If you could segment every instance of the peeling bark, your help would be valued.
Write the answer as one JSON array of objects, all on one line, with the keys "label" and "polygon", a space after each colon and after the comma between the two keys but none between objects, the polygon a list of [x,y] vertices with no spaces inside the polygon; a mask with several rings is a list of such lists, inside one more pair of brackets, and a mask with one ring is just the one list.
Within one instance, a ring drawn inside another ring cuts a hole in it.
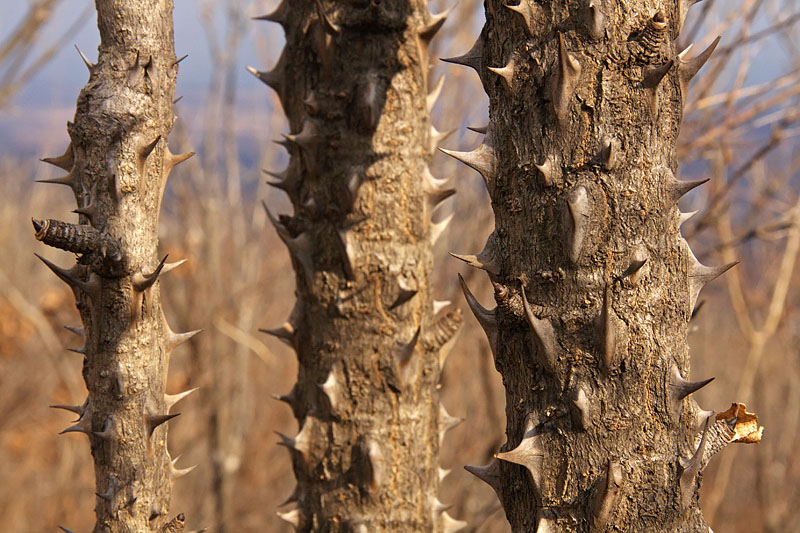
[{"label": "peeling bark", "polygon": [[[697,262],[680,233],[679,197],[700,184],[677,181],[675,147],[688,85],[719,42],[695,57],[676,53],[675,40],[690,2],[610,1],[552,2],[486,0],[486,25],[472,50],[456,62],[477,70],[490,99],[490,120],[484,148],[455,156],[482,174],[490,191],[496,228],[488,244],[494,267],[486,270],[495,287],[496,309],[487,312],[464,286],[468,302],[488,337],[507,392],[507,442],[488,467],[467,467],[496,491],[514,532],[568,532],[617,531],[694,533],[710,531],[697,504],[701,473],[714,442],[730,443],[731,424],[700,408],[689,395],[710,381],[690,381],[687,328],[700,288],[730,267],[710,268]],[[482,269],[475,256],[457,256]]]},{"label": "peeling bark", "polygon": [[43,243],[80,254],[75,265],[65,270],[42,258],[47,266],[72,288],[83,323],[84,346],[78,351],[84,355],[83,373],[89,396],[84,403],[71,409],[80,419],[63,433],[79,432],[87,435],[94,460],[96,483],[96,532],[182,531],[184,516],[168,517],[172,481],[188,471],[175,468],[166,447],[167,422],[178,415],[168,410],[185,395],[165,395],[165,384],[170,352],[195,333],[172,333],[162,313],[158,277],[178,265],[160,261],[157,252],[158,213],[169,171],[189,155],[171,155],[166,140],[173,124],[173,96],[178,68],[174,52],[171,0],[97,1],[98,23],[101,39],[96,65],[82,55],[91,77],[78,98],[74,122],[67,124],[71,142],[64,155],[43,160],[67,171],[67,176],[48,182],[71,187],[78,205],[79,224],[33,220],[37,238]]},{"label": "peeling bark", "polygon": [[453,193],[444,181],[432,177],[427,164],[442,135],[433,128],[428,114],[439,90],[428,91],[428,44],[444,22],[446,14],[430,15],[423,0],[391,0],[379,2],[284,0],[274,12],[259,18],[282,24],[288,43],[271,71],[248,70],[277,92],[292,129],[281,142],[292,156],[287,169],[270,173],[278,181],[271,184],[287,193],[294,207],[294,215],[269,216],[291,255],[297,282],[297,304],[285,325],[266,331],[296,349],[300,365],[299,378],[291,393],[281,397],[292,407],[301,431],[294,437],[281,435],[281,443],[290,450],[297,482],[294,507],[278,514],[299,531],[455,531],[465,524],[452,519],[437,498],[439,438],[453,420],[438,405],[436,386],[444,357],[461,323],[460,314],[444,310],[436,316],[431,291],[432,245],[448,221],[435,219],[434,210]]}]

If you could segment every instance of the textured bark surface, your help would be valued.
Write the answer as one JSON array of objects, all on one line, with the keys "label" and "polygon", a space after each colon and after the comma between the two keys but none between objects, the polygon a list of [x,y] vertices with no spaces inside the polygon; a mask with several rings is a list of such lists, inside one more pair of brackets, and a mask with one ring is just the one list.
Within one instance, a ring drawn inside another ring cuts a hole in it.
[{"label": "textured bark surface", "polygon": [[689,383],[690,358],[686,341],[688,325],[700,288],[729,267],[709,268],[698,263],[678,229],[687,216],[676,207],[680,197],[700,183],[678,182],[675,148],[688,83],[714,49],[678,55],[674,42],[691,1],[613,1],[550,2],[487,0],[485,26],[473,50],[453,61],[476,69],[490,98],[490,122],[483,145],[471,153],[450,153],[484,175],[495,212],[495,229],[482,254],[467,261],[488,271],[495,288],[496,308],[484,309],[463,285],[468,302],[487,334],[507,391],[507,442],[489,466],[466,468],[495,488],[514,531],[561,532],[613,531],[708,532],[698,505],[697,492],[701,472],[711,455],[730,441],[739,417],[714,417],[688,396],[707,382]]},{"label": "textured bark surface", "polygon": [[432,209],[452,193],[430,175],[427,165],[439,137],[429,121],[428,70],[427,44],[445,19],[429,15],[424,0],[342,1],[286,0],[266,19],[281,23],[288,41],[275,69],[268,72],[250,71],[277,91],[293,132],[282,141],[292,156],[287,170],[274,175],[273,185],[288,193],[295,212],[273,220],[292,257],[297,282],[297,304],[286,326],[270,331],[295,348],[300,364],[298,384],[284,398],[296,415],[301,431],[294,437],[281,437],[291,454],[297,482],[293,508],[279,514],[301,531],[453,531],[464,525],[450,518],[436,498],[439,476],[437,453],[442,434],[456,422],[439,405],[436,389],[441,363],[462,319],[457,311],[435,313],[429,278],[432,265],[431,245],[444,225],[431,224]]},{"label": "textured bark surface", "polygon": [[90,72],[89,82],[79,95],[74,122],[67,125],[71,143],[63,156],[44,160],[69,172],[64,178],[53,181],[71,187],[78,204],[79,225],[55,221],[33,221],[39,241],[80,254],[74,267],[66,270],[44,261],[74,292],[84,328],[72,328],[85,339],[83,374],[89,394],[82,406],[63,406],[81,418],[65,431],[86,433],[95,463],[97,532],[180,531],[183,527],[182,515],[170,521],[168,514],[172,479],[183,473],[173,466],[166,447],[166,428],[170,407],[183,396],[164,394],[170,351],[193,334],[176,334],[169,329],[160,306],[158,276],[178,265],[159,262],[157,254],[158,214],[167,177],[173,166],[191,155],[175,156],[168,151],[166,139],[173,125],[173,95],[178,67],[174,53],[171,0],[105,0],[96,2],[101,40],[97,65],[83,57]]}]

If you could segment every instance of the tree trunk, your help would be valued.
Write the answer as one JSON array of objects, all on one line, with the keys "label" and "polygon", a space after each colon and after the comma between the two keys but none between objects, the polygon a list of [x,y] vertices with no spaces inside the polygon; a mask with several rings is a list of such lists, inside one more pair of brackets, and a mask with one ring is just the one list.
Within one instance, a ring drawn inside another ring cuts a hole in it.
[{"label": "tree trunk", "polygon": [[697,491],[703,468],[712,454],[733,440],[757,441],[761,431],[742,405],[714,417],[688,396],[709,381],[690,382],[687,328],[700,288],[732,265],[710,269],[696,261],[678,227],[688,217],[676,207],[681,196],[699,184],[676,180],[675,141],[679,131],[688,83],[714,50],[717,40],[706,50],[676,56],[675,43],[691,0],[611,2],[607,0],[541,3],[525,0],[507,7],[504,0],[486,0],[486,26],[470,53],[450,61],[476,69],[490,98],[490,121],[483,144],[471,153],[449,152],[483,174],[492,200],[496,224],[483,252],[467,261],[487,271],[495,289],[496,308],[484,309],[461,280],[467,301],[487,335],[507,390],[507,442],[490,465],[466,468],[496,490],[513,531],[564,532],[613,531],[708,532],[698,505]]},{"label": "tree trunk", "polygon": [[428,43],[445,19],[428,13],[425,0],[395,0],[380,2],[284,0],[274,13],[261,18],[281,23],[288,43],[272,72],[251,72],[277,91],[293,132],[282,141],[291,155],[289,166],[272,185],[287,192],[296,213],[271,219],[288,248],[296,271],[297,303],[284,327],[270,331],[296,349],[300,364],[298,384],[283,398],[292,408],[301,428],[295,437],[282,436],[282,443],[290,449],[296,478],[295,508],[279,515],[300,531],[453,531],[461,527],[438,501],[438,447],[443,433],[457,421],[439,406],[436,389],[441,364],[462,320],[458,311],[439,311],[431,295],[432,244],[446,223],[431,224],[432,210],[453,192],[431,176],[427,165],[440,135],[430,126],[429,109],[436,97],[427,95]]},{"label": "tree trunk", "polygon": [[79,254],[77,264],[67,270],[42,259],[73,290],[84,328],[72,328],[85,337],[83,373],[89,396],[82,406],[60,406],[78,414],[79,420],[64,432],[81,432],[87,434],[96,466],[96,532],[178,531],[182,526],[182,516],[169,521],[168,514],[172,480],[185,472],[173,467],[166,445],[166,428],[170,407],[184,396],[164,394],[170,351],[193,335],[173,333],[162,315],[158,277],[178,265],[157,260],[158,213],[170,169],[193,154],[172,155],[165,142],[173,124],[173,95],[178,67],[174,52],[171,0],[105,0],[96,2],[101,40],[97,65],[85,59],[91,78],[79,96],[74,123],[67,124],[71,143],[63,156],[44,160],[69,172],[65,177],[50,182],[70,186],[78,203],[79,225],[52,220],[34,222],[37,238],[47,244]]}]

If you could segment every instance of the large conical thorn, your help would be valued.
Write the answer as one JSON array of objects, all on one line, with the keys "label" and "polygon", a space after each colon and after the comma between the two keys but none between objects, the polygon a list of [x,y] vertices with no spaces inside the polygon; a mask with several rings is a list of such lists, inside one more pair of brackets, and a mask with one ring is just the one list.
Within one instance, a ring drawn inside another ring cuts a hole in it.
[{"label": "large conical thorn", "polygon": [[90,276],[90,280],[87,282],[82,281],[77,278],[73,270],[67,270],[57,266],[41,256],[35,253],[34,255],[38,258],[60,279],[66,283],[72,288],[73,292],[79,290],[86,294],[96,303],[101,291],[101,282],[93,276]]},{"label": "large conical thorn", "polygon": [[718,267],[709,267],[701,264],[694,255],[686,241],[681,239],[687,255],[690,304],[690,311],[694,310],[695,305],[700,292],[704,286],[721,275],[728,270],[738,264],[738,261],[734,262]]},{"label": "large conical thorn", "polygon": [[277,182],[267,181],[266,184],[270,186],[284,191],[292,198],[296,197],[298,183],[298,179],[291,179],[296,174],[292,174],[289,167],[279,172],[263,170],[265,174],[278,180]]},{"label": "large conical thorn", "polygon": [[164,268],[169,255],[165,255],[165,256],[153,272],[149,274],[145,274],[140,271],[135,273],[132,278],[132,283],[134,290],[140,293],[144,292],[150,288],[157,281],[159,276]]},{"label": "large conical thorn", "polygon": [[295,437],[289,437],[279,432],[276,432],[281,440],[278,444],[298,453],[306,466],[309,466],[311,450],[311,429],[310,416],[303,421],[303,424],[298,433]]},{"label": "large conical thorn", "polygon": [[564,121],[568,115],[573,98],[578,85],[581,72],[581,66],[578,60],[572,55],[568,53],[563,35],[559,31],[558,36],[558,49],[559,53],[558,64],[558,70],[553,87],[552,102],[556,116],[560,122]]},{"label": "large conical thorn", "polygon": [[64,434],[72,432],[80,432],[91,436],[92,428],[92,415],[91,410],[87,403],[87,406],[77,422],[59,433],[60,434]]},{"label": "large conical thorn", "polygon": [[450,58],[442,58],[441,61],[464,66],[474,69],[480,76],[480,70],[483,52],[483,42],[480,35],[469,51],[463,55]]},{"label": "large conical thorn", "polygon": [[628,279],[633,286],[637,285],[640,279],[644,274],[643,268],[649,257],[649,252],[645,245],[637,245],[634,249],[631,255],[630,262],[627,268],[620,275],[615,278],[615,281],[620,282]]},{"label": "large conical thorn", "polygon": [[588,397],[583,387],[579,386],[572,401],[573,404],[577,410],[580,427],[585,431],[591,428],[593,424],[594,412],[594,407]]},{"label": "large conical thorn", "polygon": [[605,136],[602,141],[601,157],[603,168],[608,171],[613,170],[616,166],[619,159],[620,144],[618,140],[612,136]]},{"label": "large conical thorn", "polygon": [[385,481],[386,472],[383,453],[378,443],[374,440],[370,440],[367,446],[367,457],[369,464],[369,470],[370,474],[368,484],[369,491],[373,494],[377,494],[380,490]]},{"label": "large conical thorn", "polygon": [[454,417],[449,414],[442,403],[440,401],[439,408],[439,439],[440,447],[446,433],[465,420],[464,418]]},{"label": "large conical thorn", "polygon": [[535,316],[528,302],[524,287],[521,287],[522,299],[524,309],[527,321],[536,343],[540,356],[540,362],[549,373],[556,373],[556,342],[554,329],[550,320],[546,318],[539,318]]},{"label": "large conical thorn", "polygon": [[597,321],[597,329],[602,339],[602,349],[604,363],[607,370],[614,368],[614,360],[617,350],[618,336],[618,329],[617,318],[613,308],[613,295],[611,285],[606,285],[604,292],[603,302],[600,314]]},{"label": "large conical thorn", "polygon": [[86,409],[88,403],[88,399],[83,405],[72,405],[56,404],[48,406],[54,409],[59,409],[68,411],[76,414],[79,416],[79,420],[83,415]]},{"label": "large conical thorn", "polygon": [[97,219],[99,212],[94,204],[90,203],[89,205],[72,210],[73,213],[80,215],[84,217],[88,220],[91,225],[96,225]]},{"label": "large conical thorn", "polygon": [[428,94],[426,98],[426,106],[429,113],[432,113],[433,109],[435,106],[441,94],[443,87],[445,79],[445,75],[441,75],[431,91]]},{"label": "large conical thorn", "polygon": [[113,417],[109,416],[106,420],[101,431],[93,431],[92,434],[97,437],[104,440],[109,441],[115,437],[116,433],[115,425]]},{"label": "large conical thorn", "polygon": [[545,186],[551,186],[561,179],[561,167],[553,155],[547,155],[542,163],[535,163],[535,165],[542,177],[542,181]]},{"label": "large conical thorn", "polygon": [[174,154],[168,149],[170,148],[165,146],[163,163],[162,190],[162,196],[163,194],[163,190],[170,172],[178,165],[186,161],[195,155],[193,151],[178,154]]},{"label": "large conical thorn", "polygon": [[519,14],[523,19],[527,31],[530,36],[534,36],[536,19],[536,13],[534,13],[534,9],[539,9],[538,5],[529,0],[521,0],[518,5],[511,5],[505,4],[505,7]]},{"label": "large conical thorn", "polygon": [[177,468],[177,463],[181,457],[180,455],[170,460],[170,468],[169,466],[170,473],[170,478],[174,480],[182,477],[192,472],[199,465],[193,465],[189,467],[181,469]]},{"label": "large conical thorn", "polygon": [[429,61],[429,51],[430,43],[443,26],[447,18],[455,7],[455,4],[443,12],[438,14],[429,14],[429,22],[417,28],[416,31],[421,58],[420,63],[423,67],[423,71],[427,72]]},{"label": "large conical thorn", "polygon": [[603,10],[603,0],[588,0],[586,6],[586,20],[587,30],[592,39],[599,40],[605,36],[605,31],[607,20]]},{"label": "large conical thorn", "polygon": [[535,486],[537,490],[541,490],[542,484],[543,470],[544,452],[541,446],[541,435],[535,434],[532,430],[527,432],[517,447],[509,451],[496,453],[495,458],[524,466],[530,473]]},{"label": "large conical thorn", "polygon": [[659,107],[658,90],[663,80],[674,65],[674,59],[662,65],[644,67],[642,86],[646,89],[648,97],[648,102],[653,118],[657,117]]},{"label": "large conical thorn", "polygon": [[327,398],[332,410],[335,412],[339,403],[339,398],[343,393],[340,383],[341,379],[341,362],[335,362],[332,366],[325,381],[318,385],[320,389]]},{"label": "large conical thorn", "polygon": [[64,185],[69,187],[75,190],[78,183],[72,171],[64,176],[56,178],[44,179],[35,180],[37,183],[54,184]]},{"label": "large conical thorn", "polygon": [[433,498],[431,510],[436,531],[440,531],[443,533],[454,533],[468,526],[467,522],[454,519],[445,511],[453,506],[447,506],[438,501],[438,499]]},{"label": "large conical thorn", "polygon": [[434,178],[426,166],[424,172],[423,187],[426,197],[426,207],[425,214],[426,222],[430,222],[434,211],[447,199],[456,193],[456,189],[446,187],[450,180],[438,180]]},{"label": "large conical thorn", "polygon": [[463,152],[455,151],[439,148],[439,150],[477,171],[483,178],[488,190],[492,195],[494,188],[494,182],[497,166],[497,157],[492,142],[491,135],[487,134],[482,144],[477,148],[470,152]]},{"label": "large conical thorn", "polygon": [[585,240],[589,233],[589,225],[591,213],[591,207],[587,191],[582,185],[570,191],[567,197],[567,219],[570,226],[567,240],[570,260],[576,264],[580,258]]},{"label": "large conical thorn", "polygon": [[261,71],[249,66],[246,67],[247,71],[275,91],[282,103],[285,101],[286,93],[286,52],[284,51],[279,58],[274,68],[268,71]]},{"label": "large conical thorn", "polygon": [[677,59],[678,69],[678,75],[682,99],[684,102],[688,94],[688,86],[691,81],[708,60],[721,40],[719,35],[702,53],[691,59],[685,59],[693,45],[691,45],[678,55]]},{"label": "large conical thorn", "polygon": [[500,462],[496,459],[493,459],[487,466],[478,466],[466,465],[464,468],[476,477],[489,485],[494,490],[498,497],[502,501],[501,497],[503,484],[503,480],[501,472]]},{"label": "large conical thorn", "polygon": [[164,337],[164,345],[167,353],[171,353],[176,348],[204,330],[200,329],[183,333],[176,333],[170,328],[162,309],[162,329]]},{"label": "large conical thorn", "polygon": [[146,434],[150,437],[154,432],[157,427],[180,415],[180,413],[170,414],[158,414],[148,413],[143,416]]},{"label": "large conical thorn", "polygon": [[279,518],[288,523],[296,530],[298,530],[300,526],[301,518],[301,514],[300,509],[297,507],[285,512],[278,512],[276,513]]},{"label": "large conical thorn", "polygon": [[68,172],[70,172],[74,165],[74,154],[72,141],[63,154],[59,156],[50,158],[43,158],[41,161],[48,163]]},{"label": "large conical thorn", "polygon": [[507,88],[510,92],[514,92],[514,83],[515,65],[515,61],[513,57],[502,67],[488,67],[488,70],[496,74],[502,78],[505,82]]},{"label": "large conical thorn", "polygon": [[595,526],[602,529],[609,523],[612,514],[616,506],[624,480],[622,469],[619,461],[613,461],[609,460],[605,483],[596,500],[594,506],[593,518]]},{"label": "large conical thorn", "polygon": [[435,35],[438,33],[448,17],[455,7],[456,3],[441,13],[428,15],[431,21],[417,29],[417,33],[421,39],[427,44],[431,42]]},{"label": "large conical thorn", "polygon": [[159,134],[155,139],[149,142],[146,142],[137,149],[136,158],[137,168],[140,176],[144,177],[144,173],[146,162],[152,152],[154,151],[162,137]]},{"label": "large conical thorn", "polygon": [[703,435],[697,449],[689,460],[680,476],[679,484],[680,490],[681,504],[684,509],[689,507],[695,494],[697,477],[701,470],[702,461],[704,454],[711,417],[706,419],[703,431]]},{"label": "large conical thorn", "polygon": [[164,400],[168,411],[176,404],[180,401],[199,389],[199,387],[197,387],[174,395],[170,394],[164,394]]},{"label": "large conical thorn", "polygon": [[271,329],[259,329],[259,331],[275,337],[294,349],[295,335],[295,327],[288,321],[281,326],[282,327]]},{"label": "large conical thorn", "polygon": [[431,155],[434,154],[439,144],[444,141],[453,134],[456,130],[455,128],[442,132],[438,131],[434,126],[431,126],[429,132],[428,150]]},{"label": "large conical thorn", "polygon": [[709,181],[709,178],[693,181],[680,181],[669,171],[666,185],[668,198],[672,203],[676,203],[685,195],[692,190],[704,184]]},{"label": "large conical thorn", "polygon": [[282,0],[278,7],[271,12],[265,15],[254,17],[254,20],[260,20],[274,22],[280,24],[285,28],[286,26],[290,9],[290,4],[291,0]]},{"label": "large conical thorn", "polygon": [[86,66],[90,74],[91,75],[95,67],[95,64],[90,61],[79,48],[77,45],[74,45],[76,50],[84,63]]},{"label": "large conical thorn", "polygon": [[311,243],[307,233],[304,232],[296,237],[292,238],[289,232],[281,222],[271,214],[265,202],[262,202],[267,215],[278,235],[287,247],[290,254],[300,265],[309,283],[314,278],[314,271],[311,253]]},{"label": "large conical thorn", "polygon": [[460,273],[458,276],[466,300],[473,314],[483,329],[488,339],[493,356],[496,355],[498,335],[497,317],[496,315],[497,309],[489,310],[485,308],[479,303],[470,290]]},{"label": "large conical thorn", "polygon": [[443,234],[449,225],[453,218],[455,213],[451,213],[440,221],[431,223],[431,228],[430,239],[431,245],[435,245]]},{"label": "large conical thorn", "polygon": [[500,272],[500,266],[495,256],[491,239],[486,241],[487,242],[483,250],[477,255],[463,255],[450,252],[450,255],[462,261],[475,268],[481,269],[495,276],[499,276]]},{"label": "large conical thorn", "polygon": [[669,399],[673,417],[676,420],[680,415],[683,400],[691,394],[697,391],[714,380],[713,377],[702,381],[694,382],[689,381],[683,378],[677,365],[673,364],[669,378]]},{"label": "large conical thorn", "polygon": [[410,381],[413,356],[419,340],[419,335],[422,328],[418,328],[409,342],[398,342],[394,354],[394,359],[397,366],[397,373],[400,380],[404,385]]}]

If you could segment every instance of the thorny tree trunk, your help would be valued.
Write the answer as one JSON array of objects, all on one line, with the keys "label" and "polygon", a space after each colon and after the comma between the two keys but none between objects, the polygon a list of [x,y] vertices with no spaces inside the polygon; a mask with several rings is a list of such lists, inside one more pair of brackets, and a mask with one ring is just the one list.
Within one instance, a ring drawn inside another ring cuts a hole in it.
[{"label": "thorny tree trunk", "polygon": [[712,52],[716,42],[705,51],[676,55],[675,43],[691,0],[677,2],[588,0],[581,2],[522,2],[507,7],[504,0],[486,1],[486,24],[475,46],[464,56],[450,60],[476,69],[490,98],[490,121],[483,144],[472,153],[449,152],[482,173],[495,211],[495,229],[482,253],[464,260],[488,272],[495,289],[496,309],[483,309],[464,284],[467,301],[486,332],[507,390],[507,443],[489,466],[467,468],[496,490],[513,531],[562,532],[611,531],[708,532],[698,505],[697,490],[703,469],[712,454],[733,440],[758,441],[757,420],[740,405],[718,415],[703,410],[688,396],[708,382],[689,382],[688,324],[701,286],[731,267],[712,268],[700,265],[679,233],[679,224],[688,217],[676,208],[679,198],[698,184],[677,181],[675,150],[688,83]]},{"label": "thorny tree trunk", "polygon": [[165,142],[173,124],[173,95],[178,67],[174,52],[171,0],[105,0],[96,2],[101,42],[96,66],[83,57],[90,71],[90,80],[78,98],[75,120],[67,126],[71,142],[63,156],[45,160],[69,172],[66,176],[49,182],[70,186],[78,203],[79,224],[34,220],[37,240],[80,255],[76,265],[67,270],[42,259],[73,290],[84,327],[72,329],[85,337],[83,374],[89,394],[82,406],[59,406],[75,412],[81,418],[64,432],[81,432],[87,434],[95,464],[97,495],[95,532],[139,532],[182,528],[182,514],[167,525],[172,480],[183,473],[173,466],[166,445],[166,424],[171,406],[184,396],[164,394],[170,351],[195,333],[177,334],[170,330],[161,310],[158,277],[178,265],[157,261],[158,215],[166,181],[172,168],[192,154],[172,155]]},{"label": "thorny tree trunk", "polygon": [[449,516],[436,498],[439,472],[437,461],[440,438],[456,421],[438,404],[436,389],[442,360],[462,320],[458,311],[435,313],[430,284],[431,246],[445,224],[431,224],[431,211],[452,192],[430,175],[427,163],[440,136],[431,126],[428,109],[436,95],[427,96],[428,43],[445,19],[428,13],[425,0],[394,0],[379,2],[285,0],[266,20],[278,21],[286,31],[287,44],[275,69],[269,72],[250,71],[277,91],[293,132],[283,141],[292,156],[288,167],[273,185],[288,193],[296,213],[273,221],[290,252],[297,276],[297,303],[287,325],[272,332],[296,349],[300,364],[298,384],[283,398],[292,408],[301,428],[296,437],[281,437],[292,456],[297,485],[294,509],[280,514],[300,531],[454,531],[463,525]]}]

